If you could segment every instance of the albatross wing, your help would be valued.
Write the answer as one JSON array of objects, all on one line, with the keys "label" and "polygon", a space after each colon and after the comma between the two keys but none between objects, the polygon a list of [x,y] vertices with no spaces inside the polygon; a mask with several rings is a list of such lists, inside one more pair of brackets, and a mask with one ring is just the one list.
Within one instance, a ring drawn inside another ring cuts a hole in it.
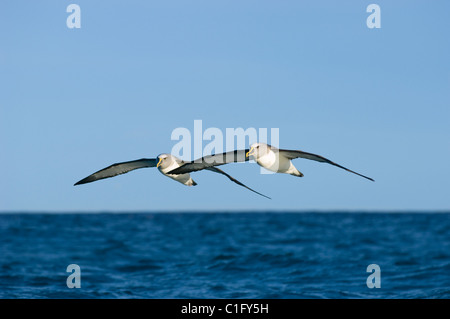
[{"label": "albatross wing", "polygon": [[209,170],[217,173],[222,174],[229,178],[230,180],[239,185],[242,186],[255,193],[266,198],[271,199],[271,198],[256,191],[247,186],[234,178],[228,174],[221,170],[215,167],[209,167],[204,169]]},{"label": "albatross wing", "polygon": [[156,159],[149,159],[143,158],[143,159],[113,164],[103,169],[96,172],[81,180],[74,184],[74,186],[77,185],[93,182],[98,180],[115,176],[129,172],[136,169],[148,167],[156,167],[157,163]]},{"label": "albatross wing", "polygon": [[291,160],[292,159],[299,158],[303,158],[316,161],[330,164],[336,166],[349,172],[353,173],[369,180],[374,181],[373,179],[346,168],[338,164],[333,162],[322,156],[311,153],[305,152],[298,150],[286,150],[280,149],[279,151],[281,155]]},{"label": "albatross wing", "polygon": [[219,154],[209,155],[195,160],[191,162],[185,162],[185,164],[167,173],[172,174],[181,174],[196,171],[202,170],[208,168],[222,165],[230,163],[240,162],[244,162],[250,160],[246,155],[249,149],[243,150],[237,150]]}]

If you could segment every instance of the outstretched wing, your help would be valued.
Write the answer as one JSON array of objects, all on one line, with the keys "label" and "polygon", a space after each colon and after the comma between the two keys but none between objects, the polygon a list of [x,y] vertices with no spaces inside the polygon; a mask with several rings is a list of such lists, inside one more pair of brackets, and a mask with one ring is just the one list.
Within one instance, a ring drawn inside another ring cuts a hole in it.
[{"label": "outstretched wing", "polygon": [[256,191],[250,188],[234,178],[228,174],[221,170],[215,167],[207,167],[206,170],[209,170],[217,173],[222,174],[229,178],[230,180],[239,185],[242,186],[255,193],[266,198],[271,199],[271,198]]},{"label": "outstretched wing", "polygon": [[243,150],[237,150],[219,154],[209,155],[195,160],[191,162],[187,162],[180,167],[168,172],[168,174],[181,174],[188,173],[205,169],[210,167],[214,167],[230,163],[249,161],[249,158],[245,156],[249,149]]},{"label": "outstretched wing", "polygon": [[77,185],[88,183],[107,178],[115,176],[129,172],[136,169],[148,167],[154,167],[158,164],[156,159],[147,159],[143,158],[138,160],[112,164],[112,165],[96,172],[81,180],[74,184],[74,186]]},{"label": "outstretched wing", "polygon": [[363,175],[351,170],[344,167],[325,158],[325,157],[311,153],[305,152],[298,150],[287,150],[279,149],[280,155],[281,155],[289,159],[302,158],[330,164],[336,166],[349,172],[353,173],[369,180],[374,181],[372,178]]}]

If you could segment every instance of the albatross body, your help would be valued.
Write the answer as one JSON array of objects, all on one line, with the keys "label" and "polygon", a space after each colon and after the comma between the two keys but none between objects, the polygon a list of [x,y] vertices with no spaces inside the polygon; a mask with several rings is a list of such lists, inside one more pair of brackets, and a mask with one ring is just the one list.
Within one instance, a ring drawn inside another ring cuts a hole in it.
[{"label": "albatross body", "polygon": [[158,156],[159,160],[157,166],[158,170],[164,175],[170,178],[187,186],[194,186],[198,184],[191,178],[190,173],[180,174],[179,175],[173,174],[169,174],[167,173],[183,165],[183,161],[176,157],[170,154],[162,154]]},{"label": "albatross body", "polygon": [[252,156],[256,163],[272,172],[279,173],[284,173],[300,177],[304,176],[293,164],[293,163],[276,149],[272,149],[269,145],[265,144],[258,143],[258,145],[253,145],[249,151],[246,155],[247,157]]}]

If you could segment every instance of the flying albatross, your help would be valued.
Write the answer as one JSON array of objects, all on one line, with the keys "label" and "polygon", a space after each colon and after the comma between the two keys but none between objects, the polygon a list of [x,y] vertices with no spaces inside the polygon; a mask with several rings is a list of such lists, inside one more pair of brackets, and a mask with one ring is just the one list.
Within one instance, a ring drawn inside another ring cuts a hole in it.
[{"label": "flying albatross", "polygon": [[360,176],[369,180],[374,181],[373,179],[346,168],[329,160],[322,156],[298,150],[291,150],[279,149],[273,146],[263,143],[253,143],[249,149],[232,151],[230,152],[206,156],[189,163],[186,163],[180,167],[168,172],[171,174],[183,174],[213,167],[229,163],[238,162],[244,162],[250,159],[255,160],[257,164],[271,171],[278,173],[284,173],[300,177],[305,176],[292,164],[291,159],[302,158],[330,164]]},{"label": "flying albatross", "polygon": [[[131,171],[137,169],[149,167],[157,167],[162,174],[170,178],[187,186],[194,186],[198,184],[191,178],[189,173],[177,174],[169,174],[170,171],[182,166],[187,163],[172,155],[164,153],[159,155],[155,158],[149,159],[145,158],[137,160],[113,164],[90,175],[74,184],[74,186],[84,184],[130,172]],[[209,167],[205,169],[224,175],[237,184],[244,187],[253,192],[269,199],[270,198],[248,187],[225,172],[215,167]]]}]

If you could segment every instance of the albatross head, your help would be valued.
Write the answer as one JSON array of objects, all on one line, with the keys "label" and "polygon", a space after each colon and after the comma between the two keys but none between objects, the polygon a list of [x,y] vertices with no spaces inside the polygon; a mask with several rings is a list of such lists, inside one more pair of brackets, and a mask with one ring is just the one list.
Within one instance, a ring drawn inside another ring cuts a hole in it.
[{"label": "albatross head", "polygon": [[254,160],[266,154],[270,151],[270,145],[263,143],[255,143],[251,145],[250,150],[246,153],[246,157],[248,157],[252,156]]},{"label": "albatross head", "polygon": [[164,153],[159,155],[158,154],[157,160],[158,160],[157,164],[157,168],[162,169],[168,168],[172,164],[175,159],[173,155]]}]

